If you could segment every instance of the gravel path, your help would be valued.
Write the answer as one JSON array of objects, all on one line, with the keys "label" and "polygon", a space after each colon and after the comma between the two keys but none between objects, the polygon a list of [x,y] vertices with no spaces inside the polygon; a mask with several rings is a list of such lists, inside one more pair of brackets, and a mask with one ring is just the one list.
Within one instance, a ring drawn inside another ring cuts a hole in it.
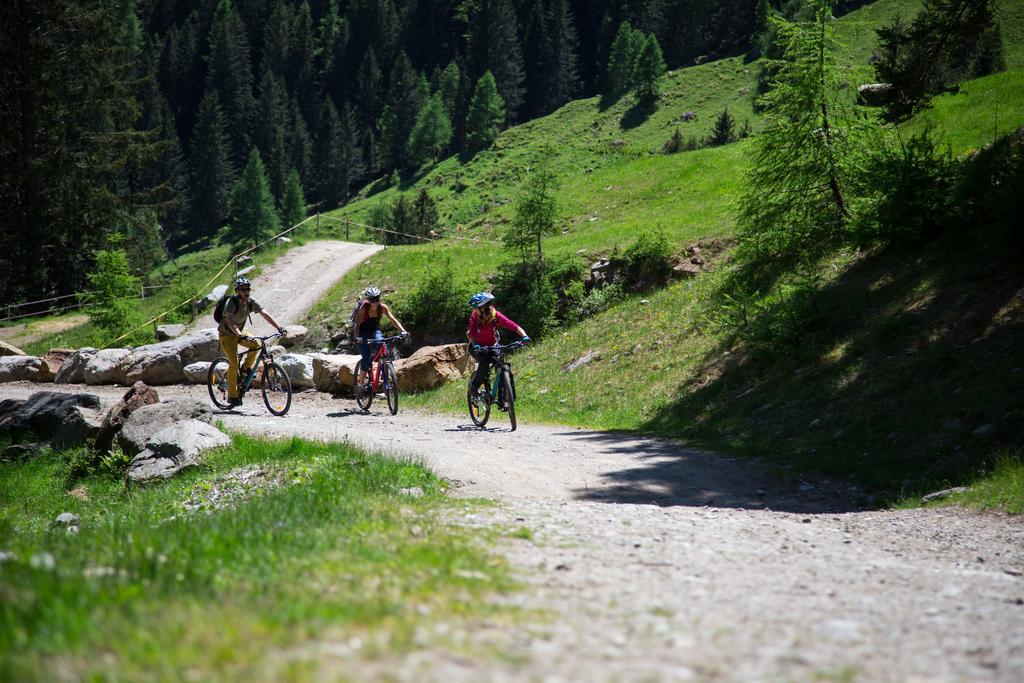
[{"label": "gravel path", "polygon": [[[239,414],[219,414],[228,428],[261,434],[351,441],[371,448],[420,458],[455,484],[455,495],[494,498],[499,506],[455,509],[453,524],[532,530],[531,539],[508,536],[499,545],[527,589],[495,600],[525,609],[516,625],[486,621],[468,627],[442,623],[419,635],[424,647],[400,659],[364,661],[344,643],[322,642],[281,657],[316,661],[323,676],[408,681],[1022,681],[1024,675],[1024,526],[1019,518],[954,509],[859,512],[836,487],[822,482],[791,488],[779,484],[754,462],[699,452],[654,439],[560,427],[525,425],[513,434],[499,415],[495,429],[476,431],[461,417],[401,412],[396,418],[377,408],[368,415],[356,412],[354,402],[304,392],[285,419],[270,417],[254,396]],[[0,386],[0,396],[26,396],[40,387],[21,383]],[[163,398],[206,395],[194,387],[158,388]],[[88,388],[113,401],[123,388]]]},{"label": "gravel path", "polygon": [[[298,323],[308,311],[330,288],[340,278],[364,259],[383,248],[382,246],[327,240],[308,243],[288,250],[271,265],[261,269],[261,274],[252,280],[253,297],[282,325]],[[201,329],[215,326],[212,310],[192,323],[192,329]],[[272,331],[267,323],[259,316],[253,316],[253,334],[268,334]]]}]

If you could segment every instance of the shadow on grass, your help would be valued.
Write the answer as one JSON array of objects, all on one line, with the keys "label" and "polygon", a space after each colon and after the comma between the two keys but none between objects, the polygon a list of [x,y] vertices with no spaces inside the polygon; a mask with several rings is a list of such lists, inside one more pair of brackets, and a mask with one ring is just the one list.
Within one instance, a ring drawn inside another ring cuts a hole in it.
[{"label": "shadow on grass", "polygon": [[1020,429],[1024,416],[1024,268],[994,241],[949,234],[916,254],[894,249],[864,256],[805,303],[773,312],[774,319],[760,334],[750,333],[733,346],[723,345],[708,354],[675,399],[641,427],[650,432],[717,440],[736,452],[759,455],[778,465],[831,477],[850,478],[885,500],[968,481],[988,466],[995,450],[1024,444]]},{"label": "shadow on grass", "polygon": [[624,113],[620,121],[620,125],[622,129],[627,130],[635,128],[643,124],[658,108],[657,101],[655,98],[645,98],[639,100]]}]

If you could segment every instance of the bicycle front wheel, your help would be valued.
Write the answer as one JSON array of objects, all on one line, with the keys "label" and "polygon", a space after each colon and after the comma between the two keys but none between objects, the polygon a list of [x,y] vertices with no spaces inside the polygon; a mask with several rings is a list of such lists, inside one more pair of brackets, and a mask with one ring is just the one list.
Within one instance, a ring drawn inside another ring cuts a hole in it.
[{"label": "bicycle front wheel", "polygon": [[511,374],[507,371],[502,372],[502,389],[504,396],[510,421],[510,431],[515,431],[517,427],[515,408],[515,397],[513,389]]},{"label": "bicycle front wheel", "polygon": [[389,360],[384,367],[384,384],[385,394],[391,415],[396,415],[398,411],[398,384],[396,372],[392,363]]},{"label": "bicycle front wheel", "polygon": [[290,408],[292,397],[292,391],[290,380],[282,367],[275,362],[265,364],[261,379],[261,389],[264,401],[269,411],[276,416],[284,416]]},{"label": "bicycle front wheel", "polygon": [[372,404],[374,398],[374,394],[369,372],[365,382],[359,382],[358,379],[361,368],[361,363],[357,362],[353,375],[355,384],[355,394],[357,405],[364,411],[368,411]]},{"label": "bicycle front wheel", "polygon": [[210,397],[214,405],[218,408],[223,410],[227,410],[231,407],[229,403],[228,383],[227,376],[229,365],[228,359],[224,357],[218,357],[209,365],[207,376],[207,386]]},{"label": "bicycle front wheel", "polygon": [[474,392],[472,385],[472,380],[467,390],[467,399],[469,414],[472,421],[477,427],[484,427],[488,421],[490,412],[491,406],[486,385],[479,386]]}]

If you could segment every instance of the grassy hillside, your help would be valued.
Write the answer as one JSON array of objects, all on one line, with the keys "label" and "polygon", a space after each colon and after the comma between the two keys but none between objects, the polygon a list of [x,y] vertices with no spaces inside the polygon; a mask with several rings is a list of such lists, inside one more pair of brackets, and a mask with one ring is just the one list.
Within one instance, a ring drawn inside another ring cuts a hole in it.
[{"label": "grassy hillside", "polygon": [[[556,333],[517,357],[522,419],[649,432],[772,459],[782,470],[844,477],[888,500],[919,488],[969,480],[1002,449],[1021,447],[1013,426],[1024,421],[1019,348],[1024,334],[1020,271],[1005,260],[1006,246],[953,234],[921,253],[891,251],[841,255],[820,273],[825,285],[812,311],[797,306],[772,350],[735,336],[723,319],[729,312],[709,303],[716,276],[677,284],[646,297],[635,297],[595,317]],[[544,243],[548,254],[584,252],[587,258],[630,243],[641,228],[660,227],[677,244],[702,237],[729,235],[733,229],[733,204],[742,179],[746,142],[669,156],[651,154],[655,137],[667,134],[673,124],[648,122],[611,131],[597,101],[583,101],[502,136],[500,154],[506,160],[531,158],[528,150],[565,128],[566,150],[552,149],[552,163],[561,175],[559,233]],[[928,130],[956,156],[979,149],[1024,124],[1024,73],[1017,60],[1023,16],[1003,25],[1009,71],[965,83],[959,93],[937,98],[931,108],[903,127],[904,135]],[[500,247],[459,243],[389,249],[346,278],[312,318],[330,322],[330,308],[347,312],[359,289],[369,280],[393,289],[399,302],[439,257],[448,256],[481,289],[501,256]],[[918,2],[878,2],[839,20],[850,56],[867,59],[874,27],[900,12],[911,17]],[[465,223],[463,233],[497,240],[511,209],[502,203]],[[464,384],[410,398],[420,408],[464,412]],[[741,63],[725,60],[722,66],[706,65],[683,70],[711,87]],[[588,127],[628,143],[611,152],[578,139]],[[510,199],[511,160],[503,178],[491,177],[492,204]],[[563,368],[586,352],[597,352],[596,360],[568,374]],[[486,158],[462,166],[463,182],[485,167],[493,161]],[[353,215],[365,210],[370,199],[345,209]],[[446,206],[455,214],[466,206],[463,198]],[[444,187],[437,186],[444,207]]]}]

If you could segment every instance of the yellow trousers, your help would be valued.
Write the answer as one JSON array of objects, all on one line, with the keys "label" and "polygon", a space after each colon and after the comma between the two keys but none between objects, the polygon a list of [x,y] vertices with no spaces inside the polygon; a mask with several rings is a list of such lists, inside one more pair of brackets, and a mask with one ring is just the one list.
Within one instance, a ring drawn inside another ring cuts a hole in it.
[{"label": "yellow trousers", "polygon": [[[228,375],[228,390],[229,398],[239,398],[238,387],[239,367],[238,356],[238,346],[250,349],[260,349],[259,342],[241,339],[232,334],[221,334],[219,336],[220,345],[229,362]],[[254,366],[258,353],[247,353],[245,358],[244,365],[246,372]]]}]

